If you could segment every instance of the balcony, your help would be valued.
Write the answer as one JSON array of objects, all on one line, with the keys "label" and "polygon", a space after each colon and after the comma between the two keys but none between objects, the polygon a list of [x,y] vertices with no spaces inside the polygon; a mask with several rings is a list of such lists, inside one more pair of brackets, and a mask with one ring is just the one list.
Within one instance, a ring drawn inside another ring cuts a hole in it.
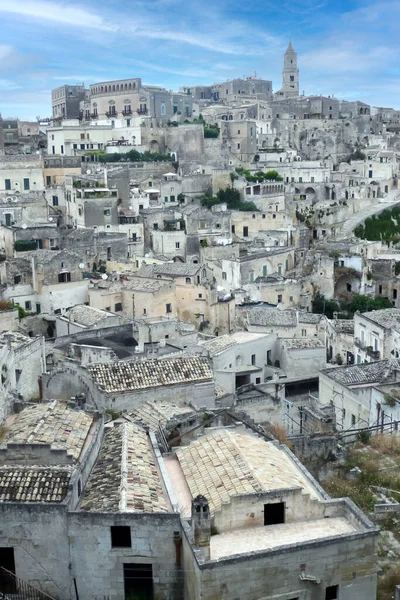
[{"label": "balcony", "polygon": [[94,112],[90,114],[90,117],[93,119],[97,119],[98,117],[98,113],[96,112]]},{"label": "balcony", "polygon": [[371,347],[367,347],[366,350],[367,355],[374,360],[379,360],[380,358],[380,352],[379,350],[375,350]]},{"label": "balcony", "polygon": [[364,350],[366,349],[366,345],[364,340],[363,342],[360,338],[356,337],[355,336],[354,341],[355,345],[359,348],[363,350]]},{"label": "balcony", "polygon": [[123,109],[122,114],[123,116],[127,117],[132,116],[132,112],[131,108],[127,109]]},{"label": "balcony", "polygon": [[112,112],[114,111],[108,111],[110,112],[106,112],[106,117],[109,118],[113,118],[117,116],[118,114],[118,112],[116,111]]},{"label": "balcony", "polygon": [[148,109],[146,108],[138,108],[140,109],[136,109],[138,110],[136,111],[138,115],[147,115],[148,113]]}]

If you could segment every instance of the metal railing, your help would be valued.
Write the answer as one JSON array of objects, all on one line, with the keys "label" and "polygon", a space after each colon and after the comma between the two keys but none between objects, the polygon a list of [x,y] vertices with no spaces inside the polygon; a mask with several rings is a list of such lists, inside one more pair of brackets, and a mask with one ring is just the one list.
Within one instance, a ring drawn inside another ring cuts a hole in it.
[{"label": "metal railing", "polygon": [[55,599],[40,590],[32,586],[19,578],[13,573],[2,567],[0,567],[0,599],[5,600],[53,600]]}]

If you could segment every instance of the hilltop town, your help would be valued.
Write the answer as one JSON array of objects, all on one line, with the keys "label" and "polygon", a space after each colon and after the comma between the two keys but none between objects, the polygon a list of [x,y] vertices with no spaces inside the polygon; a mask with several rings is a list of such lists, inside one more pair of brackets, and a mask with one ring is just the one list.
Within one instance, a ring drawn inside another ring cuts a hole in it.
[{"label": "hilltop town", "polygon": [[290,42],[283,57],[282,87],[278,90],[257,75],[172,91],[143,83],[141,78],[62,86],[52,90],[50,117],[33,122],[0,118],[0,590],[4,598],[51,600],[367,600],[400,598],[400,437],[400,133],[400,110],[302,92],[297,53]]}]

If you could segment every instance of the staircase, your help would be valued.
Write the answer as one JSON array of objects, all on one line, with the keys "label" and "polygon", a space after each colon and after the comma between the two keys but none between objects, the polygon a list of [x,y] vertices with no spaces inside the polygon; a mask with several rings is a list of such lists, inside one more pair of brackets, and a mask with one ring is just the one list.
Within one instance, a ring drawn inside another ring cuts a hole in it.
[{"label": "staircase", "polygon": [[40,590],[20,579],[13,573],[2,567],[0,567],[0,600],[53,600],[55,599]]}]

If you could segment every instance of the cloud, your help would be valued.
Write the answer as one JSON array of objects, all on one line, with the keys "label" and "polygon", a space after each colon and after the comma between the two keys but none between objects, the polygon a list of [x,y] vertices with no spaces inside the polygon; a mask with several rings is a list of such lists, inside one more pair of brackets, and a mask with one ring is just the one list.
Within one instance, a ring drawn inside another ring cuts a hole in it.
[{"label": "cloud", "polygon": [[89,12],[77,6],[60,5],[52,2],[48,2],[25,0],[20,0],[17,2],[11,2],[8,0],[0,0],[0,12],[29,17],[40,20],[41,22],[46,21],[56,22],[60,24],[76,27],[99,29],[106,31],[114,31],[117,29],[115,26],[105,22],[101,17],[94,13]]}]

